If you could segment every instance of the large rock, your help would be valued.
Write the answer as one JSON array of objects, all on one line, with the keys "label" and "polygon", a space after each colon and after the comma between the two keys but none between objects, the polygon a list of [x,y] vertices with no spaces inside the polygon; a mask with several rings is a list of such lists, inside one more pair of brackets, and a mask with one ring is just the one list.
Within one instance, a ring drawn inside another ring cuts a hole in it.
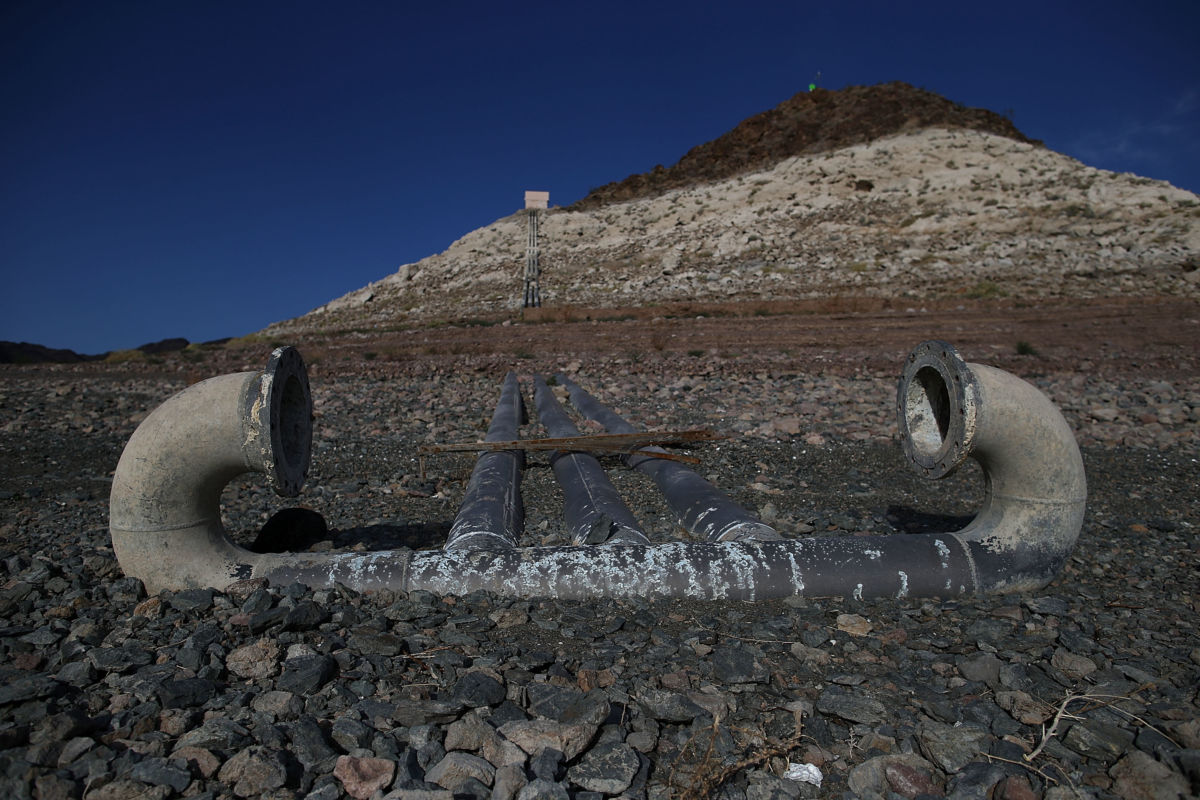
[{"label": "large rock", "polygon": [[619,794],[629,787],[637,773],[640,763],[638,754],[630,747],[622,743],[610,742],[600,744],[588,751],[579,762],[568,770],[569,781],[588,790],[614,795]]},{"label": "large rock", "polygon": [[425,778],[427,782],[434,783],[452,791],[456,790],[470,779],[475,779],[488,786],[492,784],[496,770],[494,766],[481,757],[462,752],[450,752],[426,772]]},{"label": "large rock", "polygon": [[823,714],[835,716],[853,722],[872,724],[878,724],[886,718],[887,710],[882,702],[865,694],[853,691],[837,686],[831,686],[824,690],[818,698],[816,705],[818,711]]},{"label": "large rock", "polygon": [[237,676],[251,680],[270,677],[278,673],[279,669],[278,661],[280,654],[279,645],[273,640],[265,638],[233,650],[226,656],[226,668]]},{"label": "large rock", "polygon": [[1187,780],[1182,774],[1171,769],[1148,754],[1135,749],[1115,764],[1109,771],[1109,775],[1114,779],[1113,790],[1117,795],[1128,800],[1172,800],[1189,796],[1191,789]]},{"label": "large rock", "polygon": [[597,726],[582,724],[566,724],[544,719],[510,721],[499,728],[500,734],[530,755],[535,755],[545,748],[553,748],[562,752],[567,760],[573,759],[585,749],[597,732]]},{"label": "large rock", "polygon": [[388,759],[347,756],[338,757],[333,774],[340,780],[346,793],[357,800],[365,800],[373,795],[376,791],[388,787],[395,775],[396,763]]},{"label": "large rock", "polygon": [[941,795],[942,779],[935,765],[916,754],[889,754],[869,759],[853,768],[848,777],[848,785],[853,792],[865,798],[886,797],[891,791],[909,798],[920,794]]},{"label": "large rock", "polygon": [[691,721],[697,717],[706,714],[705,710],[682,694],[665,690],[653,689],[646,689],[637,698],[644,711],[652,718],[662,722],[682,723]]},{"label": "large rock", "polygon": [[254,745],[238,752],[219,769],[218,779],[231,786],[234,794],[240,797],[257,797],[284,786],[288,780],[288,766],[285,754],[277,749]]},{"label": "large rock", "polygon": [[932,762],[947,773],[955,773],[972,761],[982,758],[982,754],[987,752],[989,743],[992,737],[988,730],[974,723],[965,723],[957,725],[950,725],[927,719],[919,723],[915,734],[922,753]]}]

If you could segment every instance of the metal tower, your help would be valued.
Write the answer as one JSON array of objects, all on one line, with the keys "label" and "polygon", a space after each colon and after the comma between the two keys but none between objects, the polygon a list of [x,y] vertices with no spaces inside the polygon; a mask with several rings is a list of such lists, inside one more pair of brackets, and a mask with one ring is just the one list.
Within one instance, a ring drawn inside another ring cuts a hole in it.
[{"label": "metal tower", "polygon": [[524,296],[523,307],[528,308],[541,306],[540,289],[540,272],[538,238],[539,211],[548,207],[549,192],[539,191],[525,191],[525,205],[528,215],[528,238],[526,264],[524,278]]}]

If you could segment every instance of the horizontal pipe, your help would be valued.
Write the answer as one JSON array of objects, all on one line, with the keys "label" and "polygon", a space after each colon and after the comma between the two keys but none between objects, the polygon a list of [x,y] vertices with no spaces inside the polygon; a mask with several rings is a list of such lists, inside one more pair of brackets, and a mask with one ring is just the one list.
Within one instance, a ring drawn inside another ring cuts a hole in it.
[{"label": "horizontal pipe", "polygon": [[[242,471],[266,472],[279,491],[295,493],[306,471],[311,437],[311,406],[302,364],[292,350],[276,351],[265,372],[226,376],[188,388],[151,414],[129,441],[114,478],[111,520],[114,546],[125,573],[143,580],[149,592],[198,586],[221,588],[240,578],[253,577],[325,587],[340,583],[359,589],[425,590],[452,595],[483,588],[507,596],[583,598],[602,596],[675,596],[701,599],[760,600],[796,594],[816,595],[946,597],[1040,589],[1055,576],[1072,549],[1080,529],[1087,492],[1082,462],[1069,427],[1052,403],[1034,387],[997,369],[966,363],[944,342],[925,342],[910,354],[898,386],[897,405],[905,454],[919,472],[936,480],[972,456],[985,475],[985,502],[975,520],[962,531],[913,535],[822,537],[770,541],[744,540],[596,546],[283,554],[255,554],[231,544],[220,525],[220,488]],[[500,406],[513,408],[507,380]]]},{"label": "horizontal pipe", "polygon": [[275,582],[328,586],[338,583],[366,590],[385,588],[453,595],[482,589],[505,596],[580,599],[599,597],[684,597],[706,600],[759,601],[796,595],[874,597],[953,597],[976,594],[979,589],[968,548],[952,535],[922,534],[862,537],[819,537],[769,541],[673,542],[664,544],[525,548],[467,553],[430,551],[292,555],[265,575]]},{"label": "horizontal pipe", "polygon": [[[627,465],[649,476],[655,482],[681,526],[686,530],[709,541],[754,540],[772,540],[781,538],[776,531],[759,520],[694,471],[675,462],[654,457],[655,452],[665,452],[661,448],[647,447],[624,457]],[[561,373],[555,379],[567,388],[572,404],[587,418],[600,423],[611,433],[634,433],[637,429]]]},{"label": "horizontal pipe", "polygon": [[[478,458],[444,547],[448,550],[511,548],[516,547],[523,527],[523,509],[519,492],[525,452],[518,450],[484,452]],[[510,371],[503,382],[501,394],[485,439],[490,442],[511,442],[517,440],[520,426],[526,417],[516,374]]]},{"label": "horizontal pipe", "polygon": [[[564,493],[564,518],[570,538],[577,545],[606,543],[649,544],[648,538],[595,457],[589,453],[554,451],[550,457],[551,466]],[[579,436],[579,431],[543,379],[536,376],[534,398],[539,420],[550,436],[557,438]]]}]

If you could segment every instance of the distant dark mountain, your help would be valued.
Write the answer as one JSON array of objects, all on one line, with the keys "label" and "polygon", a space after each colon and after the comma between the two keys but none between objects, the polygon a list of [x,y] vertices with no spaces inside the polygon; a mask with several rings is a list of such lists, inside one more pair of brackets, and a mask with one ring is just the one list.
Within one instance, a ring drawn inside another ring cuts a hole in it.
[{"label": "distant dark mountain", "polygon": [[46,362],[63,363],[75,363],[101,359],[107,354],[97,355],[84,355],[68,349],[56,349],[48,348],[42,345],[25,342],[0,341],[0,363],[42,363]]},{"label": "distant dark mountain", "polygon": [[673,167],[656,166],[653,170],[593,189],[586,197],[571,206],[571,210],[587,210],[612,203],[657,196],[673,189],[722,180],[747,172],[768,168],[787,158],[830,151],[871,141],[893,134],[931,127],[973,129],[1040,146],[1041,142],[1024,136],[1007,118],[986,109],[968,107],[900,81],[872,86],[853,86],[838,90],[817,90],[800,93],[768,110],[746,119],[724,135],[689,150]]},{"label": "distant dark mountain", "polygon": [[[78,353],[69,349],[55,349],[32,343],[20,342],[0,341],[0,363],[76,363],[106,359],[110,352],[90,355]],[[149,355],[182,350],[189,346],[187,338],[175,337],[141,345],[136,349]],[[205,344],[220,344],[228,339],[220,339]]]}]

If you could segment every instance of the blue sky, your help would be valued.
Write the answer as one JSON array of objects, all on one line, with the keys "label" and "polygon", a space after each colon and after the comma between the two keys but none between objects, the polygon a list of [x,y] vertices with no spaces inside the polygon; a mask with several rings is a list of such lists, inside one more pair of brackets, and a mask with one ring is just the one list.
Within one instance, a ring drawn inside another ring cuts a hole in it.
[{"label": "blue sky", "polygon": [[819,71],[825,88],[902,80],[971,106],[1009,112],[1024,133],[1093,166],[1145,175],[1200,192],[1200,2],[1085,3],[707,2],[572,3],[228,2],[71,2],[7,0],[0,9],[0,337],[90,352],[126,348],[177,335],[196,341],[241,335],[304,312],[446,247],[459,236],[519,209],[526,189],[549,189],[552,204],[567,205],[598,185],[677,160],[684,152],[804,89]]}]

